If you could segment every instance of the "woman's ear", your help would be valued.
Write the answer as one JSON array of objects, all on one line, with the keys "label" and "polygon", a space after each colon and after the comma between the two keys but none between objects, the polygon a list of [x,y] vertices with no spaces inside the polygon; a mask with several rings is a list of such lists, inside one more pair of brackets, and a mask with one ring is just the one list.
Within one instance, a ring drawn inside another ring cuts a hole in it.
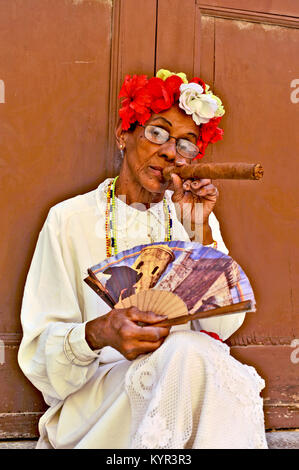
[{"label": "woman's ear", "polygon": [[122,128],[122,122],[120,118],[119,120],[115,130],[115,135],[117,144],[119,149],[121,149],[125,147],[125,132]]}]

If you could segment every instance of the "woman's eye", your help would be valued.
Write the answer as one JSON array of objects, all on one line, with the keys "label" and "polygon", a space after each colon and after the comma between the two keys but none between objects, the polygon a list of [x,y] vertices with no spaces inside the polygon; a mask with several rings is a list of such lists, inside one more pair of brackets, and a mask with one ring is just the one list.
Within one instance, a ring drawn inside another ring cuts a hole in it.
[{"label": "woman's eye", "polygon": [[180,140],[179,143],[180,148],[183,150],[190,150],[190,146],[192,148],[192,144],[190,145],[190,142],[189,142],[185,140]]},{"label": "woman's eye", "polygon": [[161,141],[165,142],[168,138],[168,132],[161,128],[153,126],[151,126],[146,129],[146,136],[149,138],[159,142]]},{"label": "woman's eye", "polygon": [[161,129],[157,128],[152,128],[152,132],[151,130],[153,136],[158,137],[163,137],[164,133]]},{"label": "woman's eye", "polygon": [[178,142],[178,152],[180,153],[187,158],[193,158],[197,155],[199,150],[196,145],[189,141],[184,139],[180,139]]}]

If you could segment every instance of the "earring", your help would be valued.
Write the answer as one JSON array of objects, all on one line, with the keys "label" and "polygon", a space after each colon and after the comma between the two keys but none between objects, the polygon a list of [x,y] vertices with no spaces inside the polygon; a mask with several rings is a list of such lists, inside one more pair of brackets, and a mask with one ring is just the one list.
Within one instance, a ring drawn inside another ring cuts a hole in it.
[{"label": "earring", "polygon": [[123,144],[120,144],[120,151],[122,159],[124,158],[124,148]]}]

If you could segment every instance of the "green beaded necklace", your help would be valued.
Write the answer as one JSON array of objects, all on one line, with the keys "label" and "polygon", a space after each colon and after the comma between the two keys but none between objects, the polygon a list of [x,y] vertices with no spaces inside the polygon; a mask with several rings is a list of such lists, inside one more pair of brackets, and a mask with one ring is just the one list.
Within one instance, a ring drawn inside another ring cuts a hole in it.
[{"label": "green beaded necklace", "polygon": [[[115,185],[117,180],[119,176],[116,176],[113,181],[109,183],[107,191],[107,197],[106,212],[105,221],[106,243],[106,256],[109,257],[118,253],[116,234],[115,209]],[[172,241],[172,221],[170,209],[168,205],[165,196],[163,199],[163,206],[165,217],[165,241]]]}]

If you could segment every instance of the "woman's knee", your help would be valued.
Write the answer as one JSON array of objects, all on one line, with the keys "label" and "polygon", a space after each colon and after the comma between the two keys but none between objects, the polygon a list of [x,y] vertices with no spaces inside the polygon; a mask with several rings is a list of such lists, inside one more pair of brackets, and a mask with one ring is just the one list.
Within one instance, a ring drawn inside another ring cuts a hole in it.
[{"label": "woman's knee", "polygon": [[169,334],[161,347],[161,348],[167,356],[168,353],[177,357],[181,356],[184,358],[191,355],[192,357],[200,355],[201,350],[207,347],[207,343],[206,339],[201,336],[203,335],[196,332],[190,331],[177,331]]},{"label": "woman's knee", "polygon": [[179,349],[184,350],[195,347],[200,347],[201,344],[205,342],[205,338],[203,337],[201,333],[189,330],[184,331],[177,331],[171,332],[164,342],[164,345],[174,346]]}]

